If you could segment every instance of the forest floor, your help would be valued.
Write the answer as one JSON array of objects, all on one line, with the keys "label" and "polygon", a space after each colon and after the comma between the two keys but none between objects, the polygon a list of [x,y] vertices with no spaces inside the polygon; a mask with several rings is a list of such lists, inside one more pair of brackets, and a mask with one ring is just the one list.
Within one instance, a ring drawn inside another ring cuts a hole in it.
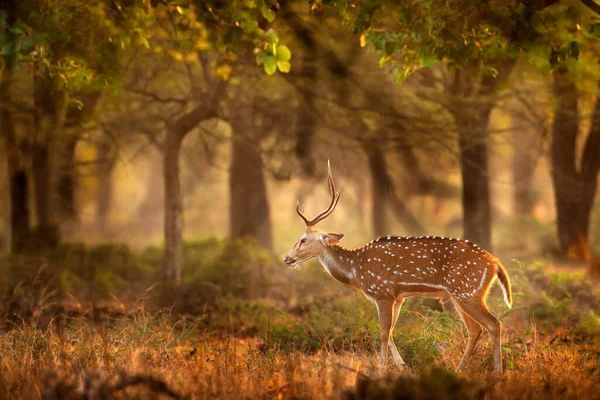
[{"label": "forest floor", "polygon": [[[440,358],[401,372],[390,364],[386,378],[378,372],[375,350],[328,350],[326,345],[317,351],[283,350],[268,338],[244,338],[237,334],[217,334],[200,329],[192,321],[180,320],[172,324],[165,314],[150,314],[138,309],[119,318],[99,317],[96,322],[84,315],[59,323],[55,320],[44,329],[24,325],[0,336],[0,397],[9,399],[97,399],[120,398],[237,398],[286,399],[353,398],[460,399],[464,398],[509,399],[600,399],[600,347],[598,341],[591,340],[566,327],[539,330],[534,321],[518,326],[505,322],[504,347],[506,372],[499,377],[491,373],[491,347],[485,334],[467,370],[458,376],[446,371],[455,366],[465,345],[463,329],[443,331],[434,318],[400,329],[403,337],[410,337],[409,347],[421,339],[432,344]],[[408,344],[397,339],[402,354]]]},{"label": "forest floor", "polygon": [[[229,276],[221,266],[200,279],[204,286],[194,281],[179,290],[179,304],[168,308],[151,306],[149,293],[142,291],[135,300],[125,301],[113,295],[94,305],[73,294],[58,295],[38,272],[30,285],[21,283],[4,302],[3,325],[0,331],[0,399],[101,399],[124,398],[257,399],[538,399],[600,399],[600,313],[597,290],[580,270],[533,261],[524,263],[506,263],[513,281],[514,305],[510,310],[504,306],[498,288],[494,288],[488,300],[492,312],[503,321],[504,374],[493,375],[491,343],[484,333],[466,371],[457,375],[452,372],[466,347],[466,331],[454,310],[436,311],[417,298],[407,302],[393,336],[401,353],[410,368],[401,372],[391,363],[383,374],[378,369],[379,336],[375,308],[360,295],[337,284],[316,268],[276,274],[281,281],[270,281],[270,270],[249,266],[250,276],[238,268]],[[228,248],[226,262],[234,264]],[[252,290],[239,294],[244,285]]]}]

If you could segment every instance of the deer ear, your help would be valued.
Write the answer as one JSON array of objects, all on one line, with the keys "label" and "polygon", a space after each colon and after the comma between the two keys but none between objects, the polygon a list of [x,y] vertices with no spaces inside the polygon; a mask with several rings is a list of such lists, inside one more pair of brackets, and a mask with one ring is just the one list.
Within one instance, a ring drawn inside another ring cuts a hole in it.
[{"label": "deer ear", "polygon": [[344,235],[343,234],[333,233],[322,234],[321,239],[322,243],[327,246],[337,245]]}]

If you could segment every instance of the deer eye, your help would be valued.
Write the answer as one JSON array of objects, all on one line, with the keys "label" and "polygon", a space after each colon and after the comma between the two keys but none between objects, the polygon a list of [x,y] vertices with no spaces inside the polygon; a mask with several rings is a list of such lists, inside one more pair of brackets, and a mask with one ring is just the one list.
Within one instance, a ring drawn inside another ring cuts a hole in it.
[{"label": "deer eye", "polygon": [[301,244],[303,244],[307,242],[307,238],[302,238],[300,241]]}]

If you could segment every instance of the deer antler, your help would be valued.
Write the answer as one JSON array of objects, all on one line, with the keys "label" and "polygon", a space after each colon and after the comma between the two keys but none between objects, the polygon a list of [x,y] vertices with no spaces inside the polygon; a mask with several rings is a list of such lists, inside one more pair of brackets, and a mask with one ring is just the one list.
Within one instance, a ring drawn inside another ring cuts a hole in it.
[{"label": "deer antler", "polygon": [[336,192],[334,183],[331,171],[330,163],[328,159],[328,184],[331,196],[332,196],[331,202],[327,209],[326,209],[320,213],[311,220],[309,220],[304,216],[303,211],[300,211],[300,205],[298,201],[297,205],[297,211],[298,215],[302,218],[305,223],[307,227],[311,227],[324,219],[331,214],[337,205],[340,197],[340,193]]}]

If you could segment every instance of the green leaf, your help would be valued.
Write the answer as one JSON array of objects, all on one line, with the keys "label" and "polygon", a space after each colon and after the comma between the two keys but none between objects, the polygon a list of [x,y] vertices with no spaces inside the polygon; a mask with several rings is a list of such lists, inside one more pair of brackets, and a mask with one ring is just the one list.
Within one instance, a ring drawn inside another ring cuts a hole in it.
[{"label": "green leaf", "polygon": [[281,45],[276,48],[276,52],[277,60],[280,61],[289,61],[291,58],[291,52],[288,47],[284,45]]},{"label": "green leaf", "polygon": [[247,20],[242,23],[242,28],[247,32],[251,32],[249,33],[256,31],[258,27],[258,25],[257,21],[253,20]]},{"label": "green leaf", "polygon": [[150,44],[146,38],[142,36],[140,36],[139,39],[140,43],[147,49],[150,49]]},{"label": "green leaf", "polygon": [[420,63],[421,67],[426,68],[431,68],[435,65],[437,60],[436,59],[433,55],[426,55],[421,58]]},{"label": "green leaf", "polygon": [[0,55],[7,56],[14,55],[16,52],[16,45],[14,41],[11,41],[4,46],[0,52]]},{"label": "green leaf", "polygon": [[266,32],[265,39],[266,41],[271,44],[277,44],[279,40],[277,33],[272,29],[270,29]]},{"label": "green leaf", "polygon": [[10,26],[9,31],[12,33],[16,35],[21,35],[25,33],[19,26],[15,25],[11,27]]},{"label": "green leaf", "polygon": [[273,22],[274,21],[276,16],[275,12],[271,10],[266,6],[265,6],[261,8],[261,13],[265,19],[269,22]]},{"label": "green leaf", "polygon": [[275,57],[273,56],[265,56],[263,60],[265,73],[266,72],[268,75],[272,75],[276,72],[277,68],[277,61]]},{"label": "green leaf", "polygon": [[278,61],[277,64],[277,68],[283,73],[289,73],[291,69],[291,65],[289,61]]}]

